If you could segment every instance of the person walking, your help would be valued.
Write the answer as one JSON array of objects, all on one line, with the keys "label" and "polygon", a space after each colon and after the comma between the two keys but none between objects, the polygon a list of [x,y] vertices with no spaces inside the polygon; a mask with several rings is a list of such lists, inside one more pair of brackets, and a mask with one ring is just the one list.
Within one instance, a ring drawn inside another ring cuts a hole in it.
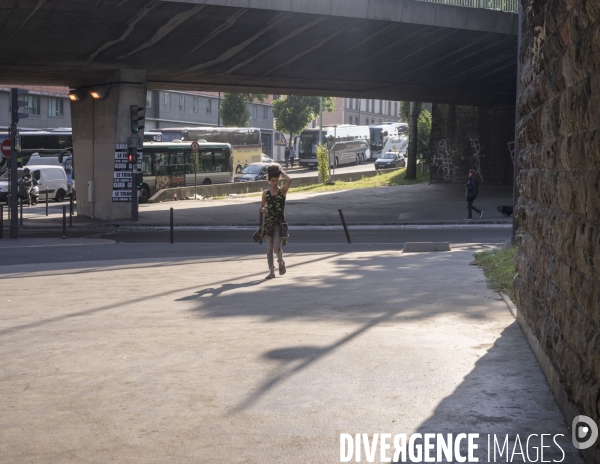
[{"label": "person walking", "polygon": [[[267,242],[267,256],[269,272],[265,279],[271,279],[275,278],[274,256],[274,251],[277,256],[279,275],[285,275],[286,269],[281,248],[287,238],[287,225],[285,219],[285,204],[286,196],[291,184],[292,179],[286,174],[278,164],[273,164],[267,168],[267,176],[269,184],[269,188],[263,191],[260,210],[265,216],[265,221],[263,227],[263,232]],[[279,182],[282,176],[285,180],[284,184],[280,189]]]},{"label": "person walking", "polygon": [[291,166],[293,169],[295,161],[296,153],[295,149],[292,146],[290,149],[290,160]]},{"label": "person walking", "polygon": [[475,170],[471,169],[469,172],[469,179],[466,185],[466,197],[468,213],[468,217],[464,218],[466,220],[472,220],[472,210],[479,214],[479,218],[482,218],[483,211],[474,206],[473,205],[473,201],[477,198],[478,194],[478,190],[479,182],[477,178],[479,176]]},{"label": "person walking", "polygon": [[285,163],[286,168],[287,170],[288,166],[290,158],[290,148],[286,146],[285,153],[284,151]]}]

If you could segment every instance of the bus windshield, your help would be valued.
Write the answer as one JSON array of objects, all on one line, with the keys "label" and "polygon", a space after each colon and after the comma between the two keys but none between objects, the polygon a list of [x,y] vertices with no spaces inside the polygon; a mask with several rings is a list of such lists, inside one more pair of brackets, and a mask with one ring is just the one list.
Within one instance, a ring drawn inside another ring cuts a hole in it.
[{"label": "bus windshield", "polygon": [[384,145],[383,128],[370,128],[370,150],[377,152],[382,150]]},{"label": "bus windshield", "polygon": [[[319,134],[318,130],[313,132],[303,132],[300,136],[299,151],[299,155],[315,155],[318,143],[318,138]],[[322,132],[322,143],[325,143],[326,137],[327,136],[326,132]]]}]

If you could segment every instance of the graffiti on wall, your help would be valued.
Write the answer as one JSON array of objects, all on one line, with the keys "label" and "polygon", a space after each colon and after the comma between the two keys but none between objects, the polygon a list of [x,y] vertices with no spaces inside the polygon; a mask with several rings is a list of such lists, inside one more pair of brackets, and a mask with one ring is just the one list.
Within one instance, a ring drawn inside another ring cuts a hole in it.
[{"label": "graffiti on wall", "polygon": [[483,182],[483,176],[481,170],[481,158],[484,158],[483,151],[483,147],[479,140],[479,136],[470,139],[471,146],[474,151],[473,154],[475,169],[479,176],[481,182]]},{"label": "graffiti on wall", "polygon": [[450,139],[443,139],[437,142],[437,153],[434,153],[431,165],[437,167],[437,171],[442,179],[451,181],[456,174],[456,168],[454,156],[456,151],[451,149],[450,144]]}]

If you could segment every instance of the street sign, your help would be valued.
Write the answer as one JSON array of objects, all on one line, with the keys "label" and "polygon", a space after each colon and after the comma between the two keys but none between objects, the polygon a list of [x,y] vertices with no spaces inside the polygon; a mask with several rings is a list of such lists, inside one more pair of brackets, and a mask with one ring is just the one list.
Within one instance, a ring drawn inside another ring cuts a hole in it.
[{"label": "street sign", "polygon": [[11,146],[10,139],[6,139],[1,143],[0,147],[1,153],[2,151],[2,156],[6,158],[10,158],[11,156]]},{"label": "street sign", "polygon": [[199,146],[198,142],[194,141],[193,140],[190,147],[192,152],[197,152],[199,150]]},{"label": "street sign", "polygon": [[142,139],[140,135],[136,133],[129,135],[127,140],[127,144],[129,148],[142,148]]}]

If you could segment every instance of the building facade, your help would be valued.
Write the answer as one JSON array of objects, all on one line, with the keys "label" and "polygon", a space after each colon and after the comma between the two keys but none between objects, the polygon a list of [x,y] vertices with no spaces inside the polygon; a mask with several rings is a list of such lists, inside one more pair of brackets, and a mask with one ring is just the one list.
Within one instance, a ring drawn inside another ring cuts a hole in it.
[{"label": "building facade", "polygon": [[[324,111],[323,116],[323,125],[349,124],[358,125],[366,125],[377,124],[385,122],[397,122],[401,117],[400,106],[400,102],[394,101],[375,99],[335,98],[335,111],[331,112]],[[319,117],[309,125],[314,128],[319,126]]]},{"label": "building facade", "polygon": [[11,120],[11,99],[10,88],[15,87],[24,88],[30,91],[27,95],[20,96],[20,101],[26,101],[28,105],[19,109],[19,113],[27,113],[29,116],[19,122],[18,126],[21,131],[31,130],[48,129],[71,127],[71,120],[70,101],[68,97],[68,88],[64,87],[29,86],[21,86],[6,84],[0,86],[0,130],[5,130],[10,126]]},{"label": "building facade", "polygon": [[[213,92],[175,91],[167,90],[148,90],[146,104],[146,131],[159,128],[174,127],[183,127],[191,125],[216,126],[221,125],[219,119],[219,106],[222,94]],[[269,130],[273,130],[273,115],[272,100],[269,99],[262,103],[257,101],[247,104],[250,111],[251,117],[248,126]]]}]

